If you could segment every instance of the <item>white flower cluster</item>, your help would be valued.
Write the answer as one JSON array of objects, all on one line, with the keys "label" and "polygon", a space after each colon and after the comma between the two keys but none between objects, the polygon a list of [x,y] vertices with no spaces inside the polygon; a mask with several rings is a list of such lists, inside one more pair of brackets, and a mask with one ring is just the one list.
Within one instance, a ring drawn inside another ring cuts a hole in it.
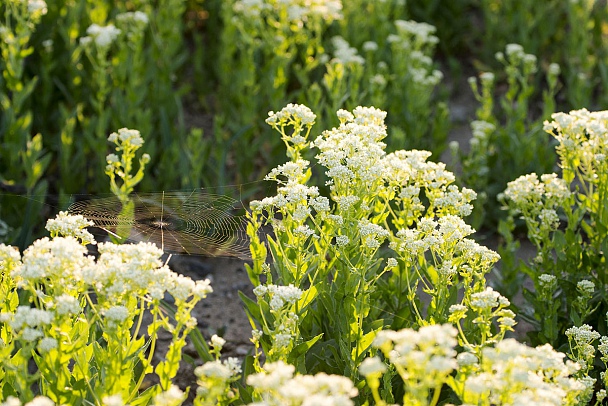
[{"label": "white flower cluster", "polygon": [[599,338],[600,338],[600,334],[594,331],[591,326],[585,324],[579,327],[571,327],[565,331],[566,336],[573,339],[578,343],[583,343],[588,344]]},{"label": "white flower cluster", "polygon": [[551,297],[557,288],[558,284],[557,279],[554,275],[546,274],[541,274],[538,278],[539,289],[539,293],[547,298],[547,299]]},{"label": "white flower cluster", "polygon": [[117,22],[128,24],[133,24],[137,26],[143,26],[148,25],[149,19],[146,13],[139,11],[133,12],[127,12],[119,14],[116,17]]},{"label": "white flower cluster", "polygon": [[181,405],[186,400],[187,396],[177,385],[172,385],[165,391],[161,392],[154,396],[154,405],[175,406]]},{"label": "white flower cluster", "polygon": [[85,46],[92,42],[94,42],[97,46],[101,48],[105,48],[109,47],[116,38],[120,35],[121,31],[112,24],[105,26],[101,26],[97,24],[93,24],[88,27],[86,31],[88,35],[80,38],[80,43]]},{"label": "white flower cluster", "polygon": [[141,11],[135,11],[133,12],[127,12],[116,15],[116,22],[122,31],[126,33],[127,37],[131,43],[136,43],[144,38],[144,29],[148,26],[149,20],[148,15]]},{"label": "white flower cluster", "polygon": [[63,237],[71,236],[81,240],[83,245],[90,244],[97,244],[92,234],[88,232],[85,228],[94,225],[94,223],[86,219],[80,215],[71,215],[61,210],[55,219],[49,219],[46,224],[46,228],[51,234],[51,236],[65,236]]},{"label": "white flower cluster", "polygon": [[0,275],[11,272],[15,267],[21,267],[21,256],[17,248],[12,246],[8,246],[4,244],[0,244]]},{"label": "white flower cluster", "polygon": [[523,70],[524,75],[529,75],[535,73],[538,69],[536,56],[532,54],[526,54],[523,47],[519,44],[512,44],[506,44],[505,52],[497,52],[495,56],[497,60],[508,66],[512,69],[513,67]]},{"label": "white flower cluster", "polygon": [[362,46],[363,51],[368,52],[374,52],[378,50],[378,48],[379,48],[377,43],[373,41],[365,41]]},{"label": "white flower cluster", "polygon": [[194,373],[200,380],[202,377],[209,378],[215,378],[223,380],[227,380],[241,373],[241,368],[238,359],[231,357],[223,361],[218,360],[207,362],[195,369]]},{"label": "white flower cluster", "polygon": [[[266,210],[273,213],[275,209],[280,210],[284,215],[288,215],[300,225],[296,233],[305,236],[314,235],[314,231],[309,228],[304,223],[311,214],[310,206],[315,209],[317,213],[323,215],[329,212],[330,208],[328,199],[319,195],[318,187],[314,186],[310,187],[299,183],[306,175],[306,169],[308,165],[308,161],[302,160],[285,164],[273,169],[266,179],[275,181],[282,185],[277,188],[277,195],[265,198],[260,201],[252,201],[250,206],[253,211],[260,212]],[[286,176],[286,180],[280,179]]]},{"label": "white flower cluster", "polygon": [[264,367],[264,372],[247,376],[247,384],[253,387],[257,395],[261,400],[248,406],[264,406],[281,405],[302,406],[335,405],[347,406],[354,405],[351,399],[359,393],[350,379],[343,376],[321,373],[314,375],[294,375],[295,367],[280,361],[273,363],[267,363]]},{"label": "white flower cluster", "polygon": [[360,364],[359,369],[360,374],[366,377],[381,375],[388,369],[386,365],[379,357],[375,356],[373,357],[364,359],[362,363]]},{"label": "white flower cluster", "polygon": [[69,294],[63,294],[55,297],[53,301],[46,307],[50,308],[54,308],[55,312],[59,315],[75,315],[80,313],[82,309],[80,304],[77,298]]},{"label": "white flower cluster", "polygon": [[101,399],[101,405],[104,406],[122,406],[126,403],[122,400],[122,396],[120,393],[116,393],[118,394],[105,396]]},{"label": "white flower cluster", "polygon": [[[486,121],[479,120],[471,121],[472,136],[473,135],[469,142],[472,149],[481,148],[486,149],[489,141],[490,136],[496,129],[495,125]],[[485,166],[483,170],[487,170],[487,166]],[[481,74],[485,75],[486,73]]]},{"label": "white flower cluster", "polygon": [[335,20],[341,19],[342,2],[339,0],[239,0],[234,3],[233,8],[234,12],[250,19],[257,19],[261,17],[264,12],[272,12],[276,14],[280,14],[285,9],[288,20],[300,26],[311,18],[319,18],[329,23]]},{"label": "white flower cluster", "polygon": [[589,112],[585,109],[571,111],[567,113],[556,113],[551,116],[554,121],[544,123],[545,130],[556,138],[559,143],[556,149],[560,158],[560,165],[566,173],[579,174],[586,182],[593,183],[604,181],[605,176],[601,176],[606,170],[606,155],[608,151],[608,111]]},{"label": "white flower cluster", "polygon": [[270,299],[269,303],[272,310],[276,311],[282,308],[286,304],[293,305],[302,297],[302,290],[292,285],[284,286],[270,284],[268,285],[258,285],[253,291],[257,297],[262,297],[267,295]]},{"label": "white flower cluster", "polygon": [[255,18],[256,19],[260,17],[262,11],[270,8],[270,4],[267,4],[265,0],[238,0],[233,5],[233,11],[238,14],[241,14],[246,17],[251,19]]},{"label": "white flower cluster", "polygon": [[43,337],[38,343],[37,348],[40,353],[47,353],[58,347],[58,341],[55,339],[51,337]]},{"label": "white flower cluster", "polygon": [[498,292],[494,291],[492,287],[487,287],[484,291],[472,294],[470,300],[470,304],[473,308],[482,309],[491,309],[495,307],[502,306],[506,307],[510,305],[509,300],[503,296]]},{"label": "white flower cluster", "polygon": [[417,38],[417,40],[423,43],[429,43],[434,44],[438,43],[439,39],[434,35],[436,32],[436,28],[432,25],[422,22],[418,22],[411,20],[408,21],[400,20],[395,21],[395,25],[399,34],[408,34]]},{"label": "white flower cluster", "polygon": [[48,11],[46,2],[43,0],[28,0],[27,3],[28,12],[31,14],[45,15]]},{"label": "white flower cluster", "polygon": [[566,330],[565,334],[568,338],[572,350],[574,355],[574,359],[578,364],[582,370],[586,371],[592,367],[593,360],[595,357],[595,347],[593,346],[593,342],[601,337],[599,333],[593,330],[591,326],[584,324],[579,327],[572,327]]},{"label": "white flower cluster", "polygon": [[555,173],[541,175],[540,182],[536,173],[533,173],[521,176],[515,180],[508,183],[507,188],[504,193],[505,197],[509,199],[515,203],[516,207],[526,207],[537,206],[542,202],[542,206],[548,209],[552,209],[570,197],[571,193],[565,181],[557,176]]},{"label": "white flower cluster", "polygon": [[483,355],[481,364],[477,373],[468,376],[464,384],[465,390],[465,403],[476,404],[482,399],[488,400],[492,404],[506,404],[515,405],[526,404],[561,405],[566,404],[566,398],[571,399],[580,391],[585,390],[585,385],[570,376],[577,371],[578,367],[575,363],[568,361],[564,363],[564,354],[556,351],[548,344],[534,348],[522,344],[513,339],[505,339],[497,344],[495,348],[487,347],[483,349]]},{"label": "white flower cluster", "polygon": [[115,143],[118,145],[127,144],[137,147],[143,146],[144,141],[139,131],[134,129],[123,128],[118,130],[118,132],[111,133],[108,137],[108,141]]},{"label": "white flower cluster", "polygon": [[8,396],[4,402],[0,403],[0,406],[55,406],[55,403],[49,398],[45,396],[38,396],[29,402],[24,404],[17,398],[12,396]]},{"label": "white flower cluster", "polygon": [[331,39],[331,41],[334,47],[334,59],[332,59],[331,63],[338,63],[346,65],[351,64],[363,65],[365,63],[365,59],[359,55],[357,49],[351,46],[345,39],[340,36],[336,36]]},{"label": "white flower cluster", "polygon": [[317,116],[307,106],[296,104],[289,104],[278,112],[269,111],[266,123],[272,126],[279,126],[288,125],[294,123],[300,123],[303,125],[311,126],[314,122]]},{"label": "white flower cluster", "polygon": [[125,306],[120,305],[116,306],[113,306],[101,312],[106,320],[116,325],[117,325],[125,321],[129,316],[129,309]]},{"label": "white flower cluster", "polygon": [[577,283],[577,290],[582,294],[585,296],[591,297],[595,291],[595,285],[592,281],[586,280],[582,280]]},{"label": "white flower cluster", "polygon": [[[272,169],[270,173],[265,177],[265,180],[273,180],[282,183],[287,183],[298,180],[302,176],[304,172],[309,166],[309,161],[301,159],[296,161],[290,161],[277,167]],[[286,179],[284,182],[281,177],[285,177]],[[297,201],[303,199],[298,199]]]},{"label": "white flower cluster", "polygon": [[382,159],[385,155],[384,149],[386,145],[380,141],[386,137],[386,128],[384,124],[385,112],[372,108],[358,107],[353,111],[352,115],[348,115],[343,112],[338,113],[342,122],[339,127],[326,131],[314,141],[314,146],[318,148],[320,152],[316,157],[319,163],[329,169],[325,172],[331,180],[333,192],[338,196],[347,196],[351,194],[343,192],[358,189],[355,184],[363,186],[372,186],[379,182],[383,183],[383,169]]},{"label": "white flower cluster", "polygon": [[[154,298],[162,298],[165,289],[177,299],[185,300],[189,297],[203,298],[212,291],[208,280],[194,281],[190,278],[175,274],[162,264],[159,259],[163,252],[153,244],[147,243],[117,245],[110,243],[99,244],[100,257],[96,263],[92,256],[86,256],[87,250],[73,237],[60,237],[52,239],[43,238],[34,242],[24,253],[21,265],[12,269],[12,276],[20,287],[27,283],[34,285],[43,280],[49,286],[55,287],[55,293],[80,291],[81,284],[89,284],[99,293],[107,294],[111,303],[113,299],[126,298],[133,294],[149,294]],[[15,252],[8,250],[8,255]]]},{"label": "white flower cluster", "polygon": [[14,313],[10,313],[6,312],[0,313],[0,323],[7,323],[24,341],[33,342],[43,337],[44,335],[43,329],[54,321],[55,316],[53,312],[22,305],[18,307]]},{"label": "white flower cluster", "polygon": [[155,244],[147,243],[116,245],[111,243],[100,243],[99,248],[100,256],[96,264],[84,270],[84,280],[99,293],[106,297],[110,303],[115,301],[117,305],[130,296],[148,294],[154,299],[162,299],[166,290],[177,300],[186,300],[190,297],[203,298],[212,291],[208,280],[194,281],[190,278],[172,272],[167,266],[163,266],[159,259],[163,252]]},{"label": "white flower cluster", "polygon": [[396,238],[389,246],[404,257],[415,258],[426,251],[430,251],[440,256],[445,260],[450,260],[449,253],[460,256],[464,262],[474,265],[488,267],[499,259],[498,254],[478,244],[473,240],[465,238],[475,231],[459,217],[452,215],[445,215],[436,221],[427,217],[419,218],[415,229],[401,229],[396,234]]},{"label": "white flower cluster", "polygon": [[[541,174],[540,182],[536,173],[521,176],[513,181],[508,183],[507,188],[499,199],[505,198],[512,216],[520,212],[527,225],[529,238],[536,244],[549,238],[550,233],[559,228],[560,220],[556,210],[565,204],[571,195],[566,181],[555,174]],[[537,260],[542,262],[544,258],[540,255]]]},{"label": "white flower cluster", "polygon": [[162,278],[158,279],[159,275],[155,273],[162,265],[159,259],[163,252],[153,244],[147,243],[117,245],[110,243],[100,243],[99,248],[100,256],[95,266],[85,271],[85,280],[98,291],[104,291],[108,294],[119,295],[145,290],[153,281],[164,284],[168,276],[168,272],[162,272]]},{"label": "white flower cluster", "polygon": [[430,24],[411,21],[397,20],[395,23],[397,34],[392,34],[388,36],[387,41],[392,44],[396,49],[406,53],[407,73],[412,76],[413,83],[426,87],[432,87],[438,84],[443,78],[443,74],[437,70],[433,70],[433,62],[431,57],[429,56],[438,42],[438,37],[434,35],[436,28]]},{"label": "white flower cluster", "polygon": [[33,286],[42,281],[46,280],[48,285],[62,292],[77,291],[83,282],[83,273],[95,265],[93,257],[86,256],[88,250],[76,238],[69,236],[55,238],[51,240],[45,237],[36,241],[25,250],[22,260],[23,265],[13,270],[12,275],[19,287],[28,284]]},{"label": "white flower cluster", "polygon": [[214,350],[221,351],[226,342],[226,340],[219,336],[215,334],[211,337],[210,343],[209,343],[213,348]]},{"label": "white flower cluster", "polygon": [[390,185],[400,189],[399,196],[409,219],[414,219],[421,215],[424,209],[419,196],[422,189],[430,203],[428,216],[456,215],[462,217],[470,214],[473,206],[469,203],[478,196],[473,190],[465,188],[460,189],[452,184],[455,180],[454,174],[446,169],[445,164],[425,161],[432,155],[427,151],[412,150],[408,151],[397,151],[387,155],[384,161],[384,175]]},{"label": "white flower cluster", "polygon": [[360,236],[361,240],[361,244],[363,247],[375,249],[379,248],[383,241],[390,236],[389,231],[379,225],[371,223],[368,219],[363,219],[358,222],[357,226]]},{"label": "white flower cluster", "polygon": [[426,388],[434,388],[438,383],[443,381],[452,371],[458,367],[454,348],[458,343],[456,337],[458,332],[451,324],[422,326],[418,331],[411,329],[404,329],[399,331],[385,330],[379,332],[372,343],[374,347],[381,349],[390,362],[406,372],[402,376],[406,382],[410,380]]}]

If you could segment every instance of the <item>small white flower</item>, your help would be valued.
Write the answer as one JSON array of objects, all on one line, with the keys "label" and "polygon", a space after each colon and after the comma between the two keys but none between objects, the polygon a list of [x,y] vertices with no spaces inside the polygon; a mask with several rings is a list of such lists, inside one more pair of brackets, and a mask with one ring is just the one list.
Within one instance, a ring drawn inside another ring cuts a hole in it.
[{"label": "small white flower", "polygon": [[63,236],[65,237],[72,236],[82,241],[83,244],[97,244],[92,234],[88,232],[85,228],[95,225],[93,222],[88,220],[81,215],[72,215],[61,210],[55,219],[49,219],[46,224],[46,229],[50,232],[52,236]]},{"label": "small white flower", "polygon": [[583,344],[590,343],[596,339],[600,338],[600,334],[594,331],[591,326],[584,324],[579,327],[571,327],[565,331],[566,336],[575,340],[579,344]]},{"label": "small white flower", "polygon": [[274,344],[276,348],[283,348],[288,347],[291,342],[292,338],[292,335],[284,333],[278,333],[274,335]]},{"label": "small white flower", "polygon": [[317,116],[307,107],[303,105],[289,104],[280,111],[276,113],[272,111],[268,113],[268,118],[266,119],[266,123],[272,126],[279,125],[285,125],[291,120],[299,122],[303,125],[312,126]]},{"label": "small white flower", "polygon": [[[95,42],[97,46],[104,48],[109,46],[118,36],[121,32],[121,30],[117,29],[112,23],[107,26],[101,26],[97,24],[93,24],[87,28],[87,33]],[[81,41],[82,44],[82,38]]]},{"label": "small white flower", "polygon": [[129,23],[133,23],[139,26],[143,26],[147,25],[149,20],[147,15],[143,12],[139,11],[133,12],[127,12],[116,15],[116,21],[127,24]]},{"label": "small white flower", "polygon": [[54,406],[55,404],[52,400],[44,396],[38,396],[31,401],[25,404],[24,406]]},{"label": "small white flower", "polygon": [[518,44],[507,44],[506,47],[506,55],[511,58],[515,57],[519,57],[519,58],[523,57],[524,53],[524,50],[522,46]]},{"label": "small white flower", "polygon": [[111,153],[106,156],[106,162],[111,165],[111,164],[118,163],[120,162],[119,157],[115,154]]},{"label": "small white flower", "polygon": [[229,368],[232,374],[232,376],[236,376],[242,372],[241,366],[241,362],[238,358],[232,357],[228,357],[227,359],[223,361],[224,365]]},{"label": "small white flower", "polygon": [[48,11],[46,2],[43,0],[28,0],[28,12],[32,14],[36,13],[40,13],[40,15],[45,15]]},{"label": "small white flower", "polygon": [[467,307],[461,304],[453,304],[455,305],[451,305],[449,309],[450,314],[460,312],[465,312],[469,309]]},{"label": "small white flower", "polygon": [[350,46],[346,40],[340,36],[336,36],[332,38],[332,43],[334,47],[334,58],[331,62],[345,64],[353,64],[362,65],[365,63],[365,59],[363,57],[359,56],[356,48]]},{"label": "small white flower", "polygon": [[369,52],[374,52],[378,50],[378,45],[376,42],[372,41],[368,41],[364,42],[362,47],[364,51]]},{"label": "small white flower", "polygon": [[370,357],[372,358],[367,358],[363,361],[359,367],[359,372],[365,377],[376,374],[382,374],[388,369],[386,365],[377,357]]},{"label": "small white flower", "polygon": [[330,211],[330,208],[329,199],[323,196],[319,196],[311,200],[310,205],[319,213],[325,213]]},{"label": "small white flower", "polygon": [[300,226],[299,226],[293,230],[294,235],[299,235],[305,237],[305,238],[311,236],[316,236],[315,232],[307,225],[302,225]]},{"label": "small white flower", "polygon": [[39,342],[37,347],[40,352],[42,353],[46,353],[52,350],[53,349],[57,348],[58,344],[57,340],[51,337],[43,337]]},{"label": "small white flower", "polygon": [[345,211],[349,210],[354,204],[360,200],[359,196],[349,195],[347,196],[338,196],[334,198],[334,199],[341,209]]},{"label": "small white flower", "polygon": [[469,352],[465,352],[458,354],[457,359],[456,357],[458,365],[462,367],[466,366],[470,366],[475,365],[478,361],[478,357],[473,354]]},{"label": "small white flower", "polygon": [[187,299],[192,296],[197,287],[196,282],[189,277],[172,273],[170,276],[171,284],[167,289],[170,294],[177,300],[185,301]]},{"label": "small white flower", "polygon": [[186,398],[186,394],[176,385],[171,385],[169,389],[156,395],[154,398],[154,404],[156,405],[177,406],[181,405]]},{"label": "small white flower", "polygon": [[593,294],[595,290],[595,285],[592,281],[586,280],[582,280],[577,283],[577,288],[581,293],[589,296],[593,295]]},{"label": "small white flower", "polygon": [[546,274],[541,274],[538,279],[541,286],[546,287],[553,286],[557,280],[557,279],[554,275]]},{"label": "small white flower", "polygon": [[220,361],[211,361],[213,362],[208,362],[196,368],[194,372],[196,376],[200,378],[203,376],[211,378],[219,378],[225,380],[229,379],[232,375],[231,369],[225,365]]},{"label": "small white flower", "polygon": [[106,396],[102,398],[102,405],[105,406],[124,406],[124,403],[120,394],[114,394],[116,395]]},{"label": "small white flower", "polygon": [[272,285],[273,294],[279,297],[284,301],[289,304],[293,304],[302,297],[302,290],[296,287],[292,283],[287,286],[280,286]]},{"label": "small white flower", "polygon": [[55,298],[55,310],[57,314],[62,315],[72,315],[80,313],[82,309],[79,302],[77,298],[74,297],[67,294],[63,294],[60,296]]},{"label": "small white flower", "polygon": [[21,337],[24,341],[28,342],[32,342],[35,341],[44,336],[44,335],[40,330],[33,328],[29,327],[25,327],[22,331],[21,333]]},{"label": "small white flower", "polygon": [[17,398],[9,395],[3,403],[0,403],[0,406],[22,406],[22,405],[21,401]]},{"label": "small white flower", "polygon": [[128,308],[119,304],[118,306],[113,306],[103,312],[105,318],[112,322],[117,323],[115,324],[121,323],[128,318],[130,314]]},{"label": "small white flower", "polygon": [[144,141],[139,131],[134,129],[120,128],[117,133],[112,133],[108,138],[108,140],[115,143],[118,141],[122,144],[129,144],[133,146],[139,147],[143,145]]},{"label": "small white flower", "polygon": [[388,258],[387,261],[387,268],[394,268],[398,266],[398,261],[394,258]]},{"label": "small white flower", "polygon": [[13,318],[9,323],[12,328],[16,330],[20,330],[27,327],[42,327],[52,323],[54,316],[52,312],[45,310],[38,309],[23,305],[18,307],[13,316]]},{"label": "small white flower", "polygon": [[259,285],[253,289],[253,293],[254,293],[256,297],[260,297],[264,296],[267,292],[267,287],[263,285]]},{"label": "small white flower", "polygon": [[255,341],[259,341],[259,339],[263,336],[263,332],[259,330],[255,329],[253,329],[252,332],[252,339]]},{"label": "small white flower", "polygon": [[477,293],[471,294],[471,306],[476,308],[483,309],[488,309],[496,307],[500,305],[507,306],[509,305],[509,301],[499,293],[495,291],[490,287],[487,287],[485,291]]},{"label": "small white flower", "polygon": [[350,112],[346,110],[340,108],[337,112],[337,116],[341,123],[345,123],[354,121],[354,115]]},{"label": "small white flower", "polygon": [[551,63],[548,68],[548,74],[552,76],[557,76],[561,73],[561,69],[559,64],[555,63]]},{"label": "small white flower", "polygon": [[226,342],[226,340],[221,337],[220,337],[215,334],[211,337],[210,345],[215,349],[220,350],[221,350]]}]

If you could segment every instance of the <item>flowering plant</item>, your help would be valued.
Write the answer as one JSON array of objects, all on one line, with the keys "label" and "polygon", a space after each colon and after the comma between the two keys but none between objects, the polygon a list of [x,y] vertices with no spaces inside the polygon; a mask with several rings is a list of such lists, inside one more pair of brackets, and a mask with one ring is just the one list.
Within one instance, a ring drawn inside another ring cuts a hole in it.
[{"label": "flowering plant", "polygon": [[[539,64],[535,55],[524,52],[524,48],[518,44],[508,44],[503,52],[497,52],[496,57],[503,67],[504,72],[482,72],[478,78],[472,77],[468,79],[474,95],[480,104],[476,112],[476,119],[470,123],[472,135],[467,148],[461,148],[455,140],[450,146],[453,156],[462,169],[460,179],[463,184],[479,192],[471,220],[474,227],[489,226],[494,229],[498,219],[503,215],[497,204],[496,197],[513,177],[533,171],[543,173],[551,171],[555,163],[555,158],[549,136],[543,131],[542,124],[555,110],[555,96],[559,88],[560,67],[556,64],[549,64],[545,75],[539,74]],[[531,104],[539,92],[536,84],[544,75],[548,85],[542,92],[543,104],[542,112],[537,117],[530,114]],[[505,79],[507,88],[503,95],[497,97],[497,83],[506,75]]]},{"label": "flowering plant", "polygon": [[588,322],[595,328],[603,324],[602,320],[606,310],[605,288],[606,284],[603,255],[605,249],[608,220],[605,203],[608,184],[606,160],[606,112],[590,112],[584,109],[567,113],[552,114],[553,121],[545,122],[545,130],[555,137],[558,142],[556,149],[562,171],[561,177],[555,174],[546,174],[539,177],[534,173],[522,176],[509,183],[504,193],[504,201],[509,211],[509,218],[500,226],[508,246],[505,252],[515,253],[518,245],[511,236],[519,219],[523,219],[529,239],[536,249],[536,255],[530,263],[520,263],[518,267],[504,269],[508,276],[521,271],[533,281],[537,295],[524,287],[524,294],[530,306],[522,308],[523,314],[535,327],[532,336],[535,343],[547,342],[557,345],[563,340],[563,333],[571,325],[579,326],[584,322]]},{"label": "flowering plant", "polygon": [[[196,326],[196,320],[189,315],[195,304],[211,292],[208,280],[196,281],[174,273],[159,260],[162,252],[151,243],[131,245],[98,244],[99,257],[96,261],[86,254],[84,243],[94,243],[94,238],[83,228],[92,224],[83,218],[61,213],[55,220],[49,220],[48,229],[54,237],[39,239],[21,255],[12,247],[0,246],[3,300],[0,304],[0,334],[3,344],[0,354],[0,386],[3,396],[15,396],[26,402],[34,398],[33,383],[37,381],[40,393],[58,404],[76,404],[84,400],[96,405],[121,403],[144,404],[157,395],[169,390],[176,374],[187,334]],[[172,336],[166,357],[153,366],[152,361],[160,329],[168,331]],[[172,296],[176,309],[173,320],[169,318],[160,303],[166,292]],[[144,380],[151,372],[157,375],[159,383],[140,393]],[[153,318],[145,333],[141,331],[144,312],[149,312]],[[32,372],[28,367],[33,362],[37,368]],[[20,304],[19,295],[26,300]]]},{"label": "flowering plant", "polygon": [[[256,287],[257,303],[243,296],[252,322],[255,326],[253,343],[272,360],[290,362],[298,371],[339,373],[358,381],[358,368],[370,352],[375,353],[371,342],[385,328],[419,327],[451,321],[458,326],[458,342],[477,355],[487,346],[502,339],[515,323],[506,299],[486,286],[484,277],[498,259],[497,254],[467,238],[474,231],[461,219],[470,213],[474,191],[453,186],[454,175],[446,170],[444,165],[426,161],[431,153],[424,151],[398,151],[388,154],[384,151],[385,113],[374,108],[358,107],[351,112],[338,110],[340,126],[324,132],[311,144],[306,137],[315,120],[315,115],[304,105],[289,105],[279,112],[270,114],[267,122],[283,136],[290,161],[272,170],[266,178],[278,183],[277,194],[252,203],[250,233],[253,264],[247,267],[250,278]],[[317,186],[308,185],[313,171],[303,156],[310,145],[319,150],[316,157],[328,180],[329,197],[323,196]],[[268,247],[259,239],[258,230],[267,225],[272,226],[273,234],[267,237]],[[268,249],[273,262],[266,264]]]}]

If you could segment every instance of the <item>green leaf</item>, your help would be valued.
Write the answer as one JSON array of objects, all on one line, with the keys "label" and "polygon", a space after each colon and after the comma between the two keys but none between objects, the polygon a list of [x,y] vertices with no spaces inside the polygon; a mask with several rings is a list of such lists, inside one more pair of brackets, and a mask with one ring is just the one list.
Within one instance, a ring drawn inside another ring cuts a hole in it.
[{"label": "green leaf", "polygon": [[558,230],[554,232],[553,237],[553,242],[555,249],[555,250],[557,257],[561,260],[566,260],[567,256],[566,255],[566,237],[564,233],[559,230]]},{"label": "green leaf", "polygon": [[295,346],[289,355],[289,361],[295,361],[300,357],[306,354],[313,346],[323,335],[322,333],[310,339]]},{"label": "green leaf", "polygon": [[314,285],[313,285],[303,292],[301,297],[300,299],[297,303],[297,307],[302,310],[306,309],[307,306],[316,298],[318,294],[318,290],[316,286]]},{"label": "green leaf", "polygon": [[260,308],[257,303],[244,294],[243,292],[239,291],[239,296],[245,305],[245,309],[251,322],[262,320],[262,316]]},{"label": "green leaf", "polygon": [[[365,356],[365,354],[369,349],[374,339],[378,332],[382,329],[380,327],[379,329],[373,330],[363,335],[357,342],[355,348],[352,349],[351,354],[352,359],[356,361],[354,362],[360,363]],[[356,359],[357,353],[359,359]]]}]

